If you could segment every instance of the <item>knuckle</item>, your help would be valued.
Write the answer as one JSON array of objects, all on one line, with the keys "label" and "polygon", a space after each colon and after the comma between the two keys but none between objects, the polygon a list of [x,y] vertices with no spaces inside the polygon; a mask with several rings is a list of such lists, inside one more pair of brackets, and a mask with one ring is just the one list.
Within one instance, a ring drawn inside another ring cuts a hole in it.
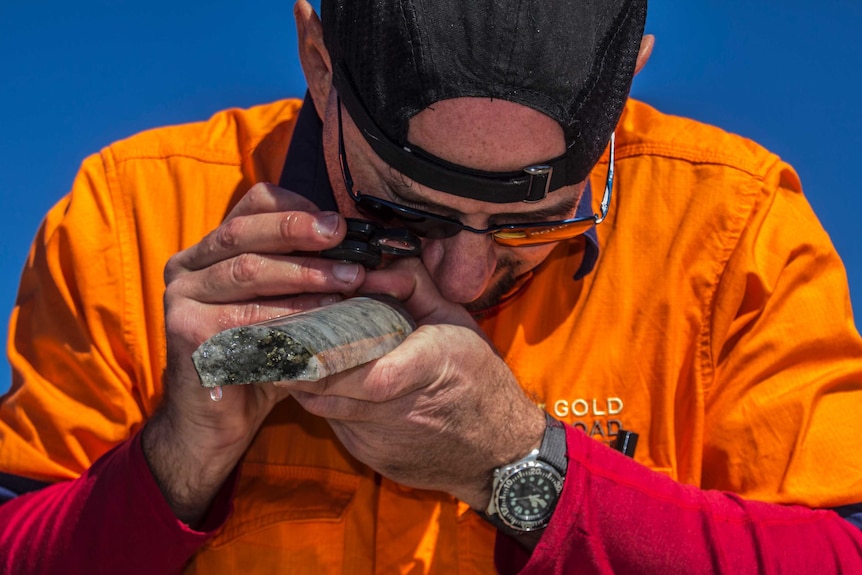
[{"label": "knuckle", "polygon": [[230,250],[236,247],[239,243],[244,225],[244,218],[237,217],[224,222],[216,231],[214,237],[215,247],[219,249]]},{"label": "knuckle", "polygon": [[290,283],[297,290],[308,292],[319,290],[330,290],[332,286],[329,285],[328,276],[325,271],[319,268],[318,263],[314,257],[302,257],[294,260],[286,260],[282,264],[285,270],[285,278],[289,278]]},{"label": "knuckle", "polygon": [[252,186],[246,193],[242,199],[246,212],[254,214],[268,212],[277,209],[282,190],[273,184],[266,182],[259,182]]},{"label": "knuckle", "polygon": [[296,263],[296,272],[301,282],[308,285],[324,285],[327,276],[315,265],[317,263],[314,258],[308,257],[304,257]]},{"label": "knuckle", "polygon": [[169,286],[181,275],[184,270],[184,266],[180,262],[180,254],[176,254],[170,257],[165,266],[163,272],[164,285]]},{"label": "knuckle", "polygon": [[246,285],[255,281],[260,275],[263,264],[263,259],[254,254],[244,253],[235,257],[231,260],[230,271],[231,280],[236,284],[241,285]]},{"label": "knuckle", "polygon": [[188,310],[190,305],[197,303],[192,295],[195,290],[192,278],[190,274],[183,274],[174,278],[171,282],[166,284],[165,288],[162,295],[162,302],[166,320],[168,313],[176,313],[180,310]]},{"label": "knuckle", "polygon": [[401,368],[391,362],[381,361],[377,364],[377,369],[375,375],[375,384],[369,388],[369,401],[376,403],[382,403],[396,397],[400,386],[400,382],[404,381]]},{"label": "knuckle", "polygon": [[305,235],[303,228],[307,226],[307,219],[306,214],[299,212],[287,212],[279,219],[278,232],[281,239],[289,241]]},{"label": "knuckle", "polygon": [[267,198],[271,196],[271,189],[269,184],[265,182],[258,182],[251,187],[246,193],[243,199],[245,201],[252,207],[256,206],[263,202]]},{"label": "knuckle", "polygon": [[171,303],[179,299],[181,290],[180,281],[176,277],[170,281],[166,281],[165,289],[163,293],[163,300],[166,310],[168,309]]}]

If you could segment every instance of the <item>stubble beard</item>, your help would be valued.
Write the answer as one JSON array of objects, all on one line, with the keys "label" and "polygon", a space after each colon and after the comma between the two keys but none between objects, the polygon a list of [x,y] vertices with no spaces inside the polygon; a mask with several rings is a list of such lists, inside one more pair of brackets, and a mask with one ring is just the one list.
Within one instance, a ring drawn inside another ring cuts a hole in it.
[{"label": "stubble beard", "polygon": [[500,303],[505,295],[517,284],[519,277],[518,270],[519,264],[518,260],[513,257],[503,257],[498,260],[491,285],[476,299],[463,306],[471,313],[479,313],[487,310],[495,306]]}]

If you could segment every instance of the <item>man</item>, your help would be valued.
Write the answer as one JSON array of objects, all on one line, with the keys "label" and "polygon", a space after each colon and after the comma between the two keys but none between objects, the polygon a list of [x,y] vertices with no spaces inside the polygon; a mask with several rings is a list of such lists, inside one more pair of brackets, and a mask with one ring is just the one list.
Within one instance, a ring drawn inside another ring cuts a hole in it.
[{"label": "man", "polygon": [[[17,376],[2,405],[0,467],[10,500],[0,507],[2,566],[13,572],[379,572],[480,573],[501,570],[532,572],[851,572],[862,564],[860,457],[843,437],[855,437],[862,400],[862,342],[850,320],[844,271],[786,164],[748,141],[626,101],[631,78],[648,60],[653,40],[642,36],[646,3],[463,2],[323,1],[321,22],[305,0],[294,9],[309,95],[302,107],[291,101],[221,114],[210,122],[143,133],[87,160],[70,196],[48,215],[26,269],[11,332],[10,356]],[[399,298],[420,327],[397,349],[376,361],[319,382],[228,386],[219,402],[202,389],[190,356],[201,342],[219,331],[367,293]],[[389,258],[379,270],[320,256],[345,238],[347,216],[421,236],[421,258]],[[641,436],[633,460],[607,446],[624,427]]]}]

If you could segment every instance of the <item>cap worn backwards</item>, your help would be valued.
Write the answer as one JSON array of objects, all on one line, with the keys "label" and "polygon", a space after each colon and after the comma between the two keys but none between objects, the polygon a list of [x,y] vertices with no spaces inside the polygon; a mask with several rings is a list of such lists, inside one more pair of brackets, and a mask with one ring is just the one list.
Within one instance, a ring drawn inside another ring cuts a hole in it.
[{"label": "cap worn backwards", "polygon": [[[541,200],[547,192],[583,181],[602,154],[628,97],[646,17],[646,0],[582,0],[565,2],[556,0],[320,0],[324,39],[334,67],[333,83],[346,108],[372,148],[382,159],[411,179],[438,190],[480,200],[500,203]],[[508,100],[540,111],[560,123],[566,139],[566,154],[518,172],[486,172],[452,164],[407,142],[408,120],[437,101],[460,97],[484,97]]]}]

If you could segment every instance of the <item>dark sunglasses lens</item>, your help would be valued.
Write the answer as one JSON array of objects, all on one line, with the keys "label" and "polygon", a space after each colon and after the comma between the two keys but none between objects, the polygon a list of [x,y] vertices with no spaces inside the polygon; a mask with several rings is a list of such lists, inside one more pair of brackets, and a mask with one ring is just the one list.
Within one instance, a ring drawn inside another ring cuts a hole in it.
[{"label": "dark sunglasses lens", "polygon": [[365,215],[384,224],[391,223],[395,216],[392,209],[385,205],[368,196],[361,196],[356,203],[358,209]]},{"label": "dark sunglasses lens", "polygon": [[413,231],[422,237],[430,239],[443,239],[453,237],[462,231],[462,227],[456,223],[445,220],[436,220],[428,219],[423,226],[423,231]]},{"label": "dark sunglasses lens", "polygon": [[450,238],[460,232],[462,228],[459,223],[443,218],[380,200],[371,196],[361,196],[358,202],[358,208],[368,216],[387,225],[391,225],[405,228],[417,236],[432,239]]},{"label": "dark sunglasses lens", "polygon": [[514,227],[498,231],[493,234],[496,242],[501,245],[509,247],[518,247],[538,245],[570,239],[585,233],[595,225],[592,219],[569,223],[546,226],[524,227]]}]

